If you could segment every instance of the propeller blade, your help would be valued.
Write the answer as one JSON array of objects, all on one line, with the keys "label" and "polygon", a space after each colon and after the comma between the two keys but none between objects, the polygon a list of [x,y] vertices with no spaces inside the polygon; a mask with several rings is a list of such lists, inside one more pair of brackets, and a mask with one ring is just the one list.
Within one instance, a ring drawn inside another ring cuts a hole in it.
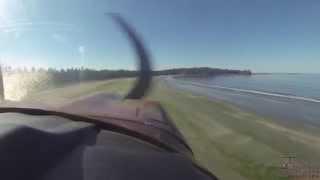
[{"label": "propeller blade", "polygon": [[145,47],[144,46],[143,42],[136,32],[120,15],[111,13],[113,14],[108,13],[112,18],[120,27],[122,30],[127,36],[131,43],[134,48],[137,55],[137,59],[139,64],[139,71],[138,78],[135,83],[133,87],[126,96],[125,99],[140,99],[145,96],[149,89],[150,89],[152,78],[152,74],[150,57]]}]

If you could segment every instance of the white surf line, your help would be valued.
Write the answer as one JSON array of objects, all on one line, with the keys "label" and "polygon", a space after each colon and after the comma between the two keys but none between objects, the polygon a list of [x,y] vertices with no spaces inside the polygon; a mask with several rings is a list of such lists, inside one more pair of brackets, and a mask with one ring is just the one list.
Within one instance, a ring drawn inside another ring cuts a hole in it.
[{"label": "white surf line", "polygon": [[[183,84],[184,83],[196,86],[204,87],[208,88],[212,88],[225,90],[234,91],[253,94],[260,95],[262,95],[276,97],[285,98],[289,99],[300,100],[309,102],[320,103],[320,100],[315,99],[311,98],[297,96],[289,95],[285,95],[273,93],[264,92],[262,91],[250,90],[234,88],[220,86],[214,85],[208,85],[200,83],[198,83],[187,81],[183,81]],[[182,82],[181,80],[177,80],[181,82]]]}]

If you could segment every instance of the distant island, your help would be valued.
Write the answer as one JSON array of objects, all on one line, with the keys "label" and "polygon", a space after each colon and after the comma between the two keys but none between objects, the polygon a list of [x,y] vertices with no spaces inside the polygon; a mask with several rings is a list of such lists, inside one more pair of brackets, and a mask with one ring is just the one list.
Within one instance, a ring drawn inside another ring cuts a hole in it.
[{"label": "distant island", "polygon": [[158,71],[154,71],[154,75],[178,75],[186,77],[207,77],[219,75],[252,75],[252,72],[249,70],[236,70],[224,69],[205,67],[196,67],[192,68],[178,68],[163,70]]}]

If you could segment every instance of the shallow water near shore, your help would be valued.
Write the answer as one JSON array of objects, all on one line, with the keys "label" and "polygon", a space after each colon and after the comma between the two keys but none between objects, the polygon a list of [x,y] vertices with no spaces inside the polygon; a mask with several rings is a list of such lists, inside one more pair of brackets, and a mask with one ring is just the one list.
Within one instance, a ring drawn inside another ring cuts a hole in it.
[{"label": "shallow water near shore", "polygon": [[281,123],[292,124],[298,123],[299,125],[308,126],[320,126],[320,74],[258,74],[260,75],[244,76],[224,76],[212,78],[184,79],[168,79],[169,83],[179,89],[189,90],[194,93],[205,95],[210,98],[227,102],[236,105],[242,109],[252,111],[261,115],[281,120]]}]

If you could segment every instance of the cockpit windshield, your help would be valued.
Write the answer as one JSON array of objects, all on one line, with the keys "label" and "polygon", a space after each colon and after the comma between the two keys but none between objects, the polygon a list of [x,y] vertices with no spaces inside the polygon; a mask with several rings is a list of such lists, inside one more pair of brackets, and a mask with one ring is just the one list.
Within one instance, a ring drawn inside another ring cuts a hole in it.
[{"label": "cockpit windshield", "polygon": [[[320,74],[319,52],[320,46],[320,1],[274,0],[135,0],[0,0],[0,110],[6,107],[19,107],[49,109],[83,115],[92,115],[96,117],[120,116],[129,119],[141,113],[139,107],[162,107],[177,126],[194,152],[195,159],[221,179],[276,179],[320,177]],[[141,123],[147,127],[158,124],[154,127],[166,126],[150,119]]]},{"label": "cockpit windshield", "polygon": [[[0,58],[3,77],[4,95],[6,100],[14,101],[35,100],[40,100],[47,103],[52,104],[79,98],[104,90],[105,83],[100,81],[115,78],[131,77],[135,76],[135,55],[130,46],[129,42],[119,29],[106,14],[110,11],[117,9],[115,3],[107,1],[92,2],[84,0],[80,1],[9,1],[3,0],[0,5]],[[130,90],[128,85],[123,91]],[[114,93],[121,95],[119,91]]]}]

